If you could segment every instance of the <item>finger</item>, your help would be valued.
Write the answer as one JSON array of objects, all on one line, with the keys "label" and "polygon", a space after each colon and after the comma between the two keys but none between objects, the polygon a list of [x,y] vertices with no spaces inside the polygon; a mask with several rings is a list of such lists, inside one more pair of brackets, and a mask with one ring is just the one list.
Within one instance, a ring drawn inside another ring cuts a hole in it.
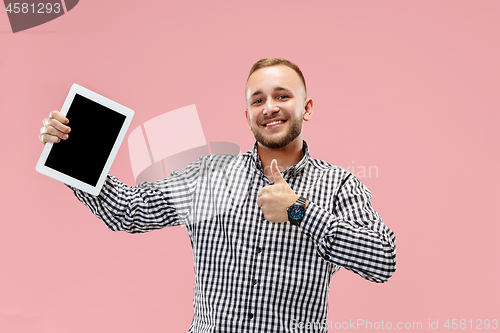
[{"label": "finger", "polygon": [[277,164],[277,162],[274,158],[271,162],[270,167],[270,173],[269,180],[271,184],[275,183],[275,179],[274,175],[275,171],[275,164]]},{"label": "finger", "polygon": [[268,190],[268,188],[266,188],[270,185],[266,185],[268,186],[265,186],[258,191],[257,197],[259,198],[265,194]]},{"label": "finger", "polygon": [[286,182],[281,174],[279,167],[278,167],[276,159],[273,159],[271,163],[271,170],[273,175],[274,181],[274,183]]},{"label": "finger", "polygon": [[69,121],[63,114],[56,110],[50,112],[49,117],[50,119],[54,119],[62,123],[63,124],[67,124]]},{"label": "finger", "polygon": [[72,129],[68,126],[62,124],[59,120],[52,118],[48,117],[50,118],[44,118],[42,122],[44,126],[50,127],[51,126],[63,133],[69,133],[71,130]]},{"label": "finger", "polygon": [[66,139],[70,136],[66,133],[64,133],[55,128],[55,127],[48,125],[49,126],[44,126],[40,129],[40,133],[42,134],[46,134],[50,136],[54,136],[59,138],[60,139]]},{"label": "finger", "polygon": [[48,134],[41,133],[39,136],[40,141],[45,144],[45,143],[49,142],[56,143],[60,142],[61,140],[59,137],[50,135]]}]

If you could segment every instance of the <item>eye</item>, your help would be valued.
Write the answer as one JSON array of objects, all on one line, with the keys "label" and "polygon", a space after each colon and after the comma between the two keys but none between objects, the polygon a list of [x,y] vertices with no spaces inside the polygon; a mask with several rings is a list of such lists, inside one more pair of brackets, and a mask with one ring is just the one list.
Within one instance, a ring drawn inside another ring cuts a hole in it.
[{"label": "eye", "polygon": [[278,98],[278,99],[283,100],[284,100],[289,98],[289,96],[285,95],[280,95]]},{"label": "eye", "polygon": [[262,99],[258,99],[254,101],[253,100],[252,105],[263,103],[262,102],[264,101]]}]

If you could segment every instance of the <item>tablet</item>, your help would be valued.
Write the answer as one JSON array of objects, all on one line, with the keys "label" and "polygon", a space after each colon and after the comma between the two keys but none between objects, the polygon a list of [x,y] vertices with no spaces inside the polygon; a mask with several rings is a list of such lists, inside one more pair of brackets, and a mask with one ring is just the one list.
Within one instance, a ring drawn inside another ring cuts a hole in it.
[{"label": "tablet", "polygon": [[134,111],[96,93],[76,84],[73,84],[60,112],[68,118],[71,131],[67,140],[62,140],[58,143],[46,143],[36,167],[36,171],[93,195],[98,195],[101,189],[133,117]]}]

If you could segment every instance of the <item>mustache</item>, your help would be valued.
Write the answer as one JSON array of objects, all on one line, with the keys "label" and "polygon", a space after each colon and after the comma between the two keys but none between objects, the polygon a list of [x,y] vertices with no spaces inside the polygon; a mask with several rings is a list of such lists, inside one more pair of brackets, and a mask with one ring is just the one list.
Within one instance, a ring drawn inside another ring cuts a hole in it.
[{"label": "mustache", "polygon": [[278,113],[271,116],[265,116],[259,120],[261,121],[259,122],[263,122],[274,119],[282,119],[286,120],[290,119],[286,116]]}]

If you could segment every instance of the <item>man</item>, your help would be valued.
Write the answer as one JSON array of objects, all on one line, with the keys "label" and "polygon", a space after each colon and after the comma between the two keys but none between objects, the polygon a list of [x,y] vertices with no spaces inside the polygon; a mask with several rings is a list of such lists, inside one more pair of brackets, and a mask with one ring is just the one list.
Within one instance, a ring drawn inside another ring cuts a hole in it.
[{"label": "man", "polygon": [[[247,108],[245,112],[246,120],[256,139],[253,150],[239,155],[209,155],[172,174],[166,179],[129,188],[112,176],[108,177],[99,196],[95,197],[74,188],[75,195],[112,230],[122,230],[133,233],[144,232],[172,225],[185,224],[192,243],[195,273],[194,300],[194,317],[189,332],[291,332],[307,331],[326,332],[324,324],[327,316],[330,277],[343,267],[373,282],[386,282],[396,269],[395,236],[371,205],[371,194],[353,174],[343,169],[310,157],[302,132],[303,122],[312,119],[313,101],[307,97],[305,81],[299,68],[287,60],[276,58],[265,58],[254,64],[247,80],[246,90]],[[40,139],[44,142],[58,142],[69,137],[68,120],[55,110],[44,122]]]}]

